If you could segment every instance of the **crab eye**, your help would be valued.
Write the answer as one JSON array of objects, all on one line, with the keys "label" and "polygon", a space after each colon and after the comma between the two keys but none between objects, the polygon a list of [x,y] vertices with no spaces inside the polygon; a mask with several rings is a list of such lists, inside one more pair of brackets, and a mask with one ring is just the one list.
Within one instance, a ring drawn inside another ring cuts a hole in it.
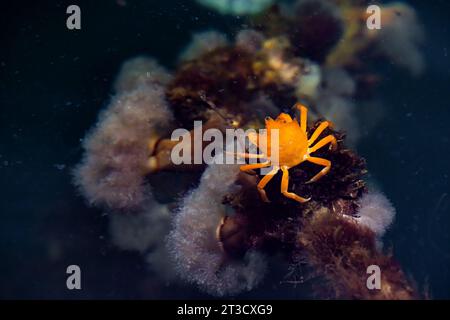
[{"label": "crab eye", "polygon": [[267,121],[271,120],[271,117],[270,116],[266,116],[265,119],[265,121]]}]

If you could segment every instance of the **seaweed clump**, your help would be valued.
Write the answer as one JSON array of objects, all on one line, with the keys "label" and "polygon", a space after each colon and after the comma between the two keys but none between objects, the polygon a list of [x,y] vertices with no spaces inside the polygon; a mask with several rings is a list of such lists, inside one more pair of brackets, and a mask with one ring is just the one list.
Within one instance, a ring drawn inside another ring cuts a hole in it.
[{"label": "seaweed clump", "polygon": [[198,120],[207,121],[210,109],[204,98],[206,98],[224,112],[235,116],[240,112],[244,103],[249,101],[255,92],[256,85],[254,80],[255,76],[252,67],[252,55],[246,51],[235,47],[223,47],[212,51],[201,56],[200,58],[188,61],[182,65],[172,82],[168,85],[167,94],[168,100],[170,101],[177,119],[185,128],[192,128],[193,120]]},{"label": "seaweed clump", "polygon": [[191,129],[194,120],[207,121],[213,113],[218,113],[242,127],[263,119],[266,114],[261,117],[255,109],[250,107],[254,102],[262,97],[269,97],[273,100],[292,103],[295,99],[291,90],[296,86],[304,64],[302,59],[294,55],[290,41],[284,37],[266,38],[257,32],[244,30],[237,35],[236,43],[232,45],[219,46],[185,62],[181,65],[172,81],[168,85],[166,96],[173,109],[177,121],[186,128]]},{"label": "seaweed clump", "polygon": [[[341,216],[333,214],[326,210],[317,212],[304,221],[302,228],[298,236],[298,248],[305,255],[309,265],[315,274],[322,276],[327,284],[318,290],[330,298],[349,299],[399,299],[404,300],[418,298],[415,288],[409,283],[399,264],[393,258],[390,254],[383,254],[377,248],[373,232],[369,228],[358,225]],[[381,290],[368,290],[367,285],[367,267],[375,264],[381,271]]]}]

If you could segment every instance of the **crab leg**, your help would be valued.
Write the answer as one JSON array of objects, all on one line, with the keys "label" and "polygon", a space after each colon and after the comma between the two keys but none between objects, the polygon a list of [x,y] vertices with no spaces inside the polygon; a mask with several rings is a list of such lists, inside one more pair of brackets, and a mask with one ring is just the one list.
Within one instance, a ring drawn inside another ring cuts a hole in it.
[{"label": "crab leg", "polygon": [[308,146],[311,146],[317,139],[320,135],[327,127],[331,126],[331,123],[328,121],[323,121],[319,126],[314,132],[308,141]]},{"label": "crab leg", "polygon": [[265,162],[253,164],[242,165],[240,168],[241,171],[247,171],[255,169],[257,169],[261,168],[268,167],[271,165],[269,161],[267,161]]},{"label": "crab leg", "polygon": [[304,133],[306,133],[307,127],[307,111],[308,111],[306,107],[299,103],[296,103],[295,106],[300,112],[300,126]]},{"label": "crab leg", "polygon": [[331,135],[329,135],[319,141],[318,143],[309,149],[309,153],[312,153],[316,151],[324,146],[329,143],[331,143],[332,148],[334,148],[334,150],[337,146],[337,142],[335,137]]},{"label": "crab leg", "polygon": [[268,183],[276,174],[279,170],[279,167],[274,166],[272,170],[263,177],[260,181],[257,186],[257,188],[263,201],[266,202],[270,202],[268,198],[264,189],[264,188]]},{"label": "crab leg", "polygon": [[322,177],[328,173],[331,167],[331,161],[322,158],[316,157],[309,157],[305,159],[305,160],[310,162],[316,164],[320,165],[325,166],[323,169],[308,181],[305,183],[310,183],[314,182],[318,180]]},{"label": "crab leg", "polygon": [[226,151],[225,153],[227,154],[234,155],[238,157],[249,159],[259,159],[264,158],[264,154],[259,154],[241,153],[235,153]]},{"label": "crab leg", "polygon": [[281,193],[285,196],[298,202],[303,203],[308,201],[312,198],[304,198],[299,196],[294,193],[290,192],[288,192],[289,176],[288,168],[286,166],[282,166],[281,169],[283,173],[282,177],[281,188]]}]

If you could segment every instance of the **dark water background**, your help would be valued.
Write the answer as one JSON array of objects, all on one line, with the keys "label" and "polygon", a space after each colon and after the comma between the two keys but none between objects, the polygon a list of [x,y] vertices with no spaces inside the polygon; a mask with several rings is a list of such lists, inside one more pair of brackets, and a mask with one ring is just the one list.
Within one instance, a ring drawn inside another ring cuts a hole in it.
[{"label": "dark water background", "polygon": [[[165,298],[206,297],[194,289],[162,285],[153,278],[140,254],[121,252],[109,243],[106,217],[98,209],[88,208],[71,184],[70,169],[81,158],[80,140],[96,120],[98,112],[108,101],[111,94],[111,85],[121,63],[132,56],[145,53],[153,56],[170,69],[180,51],[188,42],[192,33],[214,27],[231,35],[244,26],[244,21],[237,17],[224,17],[200,7],[191,1],[130,1],[124,8],[112,0],[102,1],[11,1],[2,3],[0,15],[0,298]],[[415,79],[393,65],[382,65],[384,80],[378,91],[387,111],[376,129],[362,139],[358,150],[367,160],[371,175],[397,208],[396,222],[385,238],[386,246],[391,247],[404,269],[422,287],[428,287],[433,298],[450,298],[450,125],[450,1],[408,1],[416,10],[426,29],[427,39],[424,51],[427,63],[427,73]],[[268,277],[261,287],[240,297],[265,298],[295,298],[308,297],[301,288],[292,288]],[[77,263],[82,269],[82,291],[66,290],[66,266]],[[68,4],[79,4],[82,12],[82,31],[68,31],[65,25]]]}]

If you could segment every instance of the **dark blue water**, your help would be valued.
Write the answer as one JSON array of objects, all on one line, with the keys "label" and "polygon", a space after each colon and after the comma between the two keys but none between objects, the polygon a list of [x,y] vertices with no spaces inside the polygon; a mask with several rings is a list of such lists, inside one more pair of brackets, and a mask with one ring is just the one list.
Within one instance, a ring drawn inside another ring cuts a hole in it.
[{"label": "dark blue water", "polygon": [[[96,120],[98,112],[107,102],[111,94],[111,85],[121,63],[130,57],[144,53],[151,55],[168,67],[172,67],[179,52],[188,42],[192,32],[214,27],[232,35],[243,26],[243,20],[236,17],[224,17],[199,7],[190,1],[131,1],[124,7],[112,1],[15,1],[3,6],[0,15],[0,260],[0,298],[163,298],[206,297],[195,290],[183,287],[166,286],[154,278],[139,254],[121,252],[109,243],[107,226],[108,218],[98,209],[87,207],[71,183],[70,170],[80,159],[82,152],[80,140]],[[386,105],[384,118],[370,134],[363,137],[358,150],[367,160],[371,175],[397,208],[396,222],[384,241],[408,273],[423,291],[426,287],[433,298],[450,298],[450,125],[450,4],[446,1],[409,1],[417,10],[427,32],[425,52],[427,68],[423,76],[414,78],[389,64],[382,65],[384,78],[376,96]],[[264,286],[242,297],[275,298],[293,298],[306,296],[301,289],[281,286],[266,279]],[[65,26],[65,8],[75,2],[82,8],[82,30],[76,32],[68,31]],[[66,267],[71,264],[79,264],[83,271],[83,290],[74,292],[66,289]]]}]

